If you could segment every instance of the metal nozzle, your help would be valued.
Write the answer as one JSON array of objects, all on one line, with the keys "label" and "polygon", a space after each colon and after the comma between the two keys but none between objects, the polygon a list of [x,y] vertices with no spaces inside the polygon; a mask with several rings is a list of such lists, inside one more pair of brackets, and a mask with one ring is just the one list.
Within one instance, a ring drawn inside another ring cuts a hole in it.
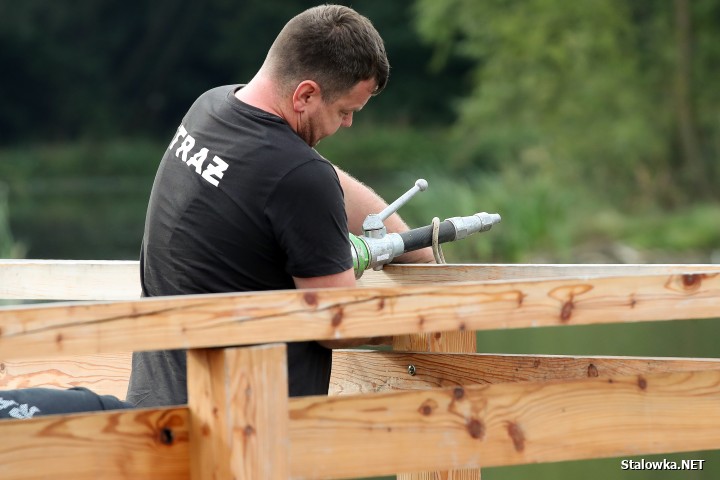
[{"label": "metal nozzle", "polygon": [[481,212],[474,215],[463,217],[454,217],[446,220],[451,222],[455,228],[456,232],[455,240],[461,240],[474,233],[487,231],[491,229],[493,225],[498,224],[501,220],[501,216],[496,213],[491,214],[486,212]]}]

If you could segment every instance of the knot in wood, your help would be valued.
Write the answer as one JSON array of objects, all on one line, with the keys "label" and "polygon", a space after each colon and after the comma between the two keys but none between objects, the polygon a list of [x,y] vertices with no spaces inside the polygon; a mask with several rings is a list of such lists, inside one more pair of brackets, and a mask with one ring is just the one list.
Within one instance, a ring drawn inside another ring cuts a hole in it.
[{"label": "knot in wood", "polygon": [[433,399],[428,399],[422,403],[418,410],[420,414],[424,416],[428,416],[431,415],[438,405],[437,404]]},{"label": "knot in wood", "polygon": [[480,439],[484,437],[485,429],[483,422],[477,419],[473,418],[468,421],[466,428],[469,434],[472,438],[476,439]]},{"label": "knot in wood", "polygon": [[174,440],[174,435],[172,429],[165,427],[160,430],[160,442],[165,445],[169,445],[173,444]]},{"label": "knot in wood", "polygon": [[507,432],[513,443],[514,448],[518,452],[524,451],[525,443],[525,439],[524,434],[520,426],[513,422],[509,422],[507,428]]},{"label": "knot in wood", "polygon": [[458,386],[459,387],[455,387],[453,391],[453,395],[454,399],[459,400],[463,398],[465,394],[464,390],[463,388]]}]

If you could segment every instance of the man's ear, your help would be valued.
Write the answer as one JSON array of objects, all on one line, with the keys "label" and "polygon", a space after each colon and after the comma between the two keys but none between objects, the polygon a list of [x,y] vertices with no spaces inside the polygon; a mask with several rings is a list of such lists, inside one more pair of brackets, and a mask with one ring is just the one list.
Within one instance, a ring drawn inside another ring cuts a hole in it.
[{"label": "man's ear", "polygon": [[296,112],[304,112],[308,107],[312,107],[317,102],[321,101],[321,93],[320,86],[315,81],[309,80],[303,80],[297,87],[293,94],[293,107]]}]

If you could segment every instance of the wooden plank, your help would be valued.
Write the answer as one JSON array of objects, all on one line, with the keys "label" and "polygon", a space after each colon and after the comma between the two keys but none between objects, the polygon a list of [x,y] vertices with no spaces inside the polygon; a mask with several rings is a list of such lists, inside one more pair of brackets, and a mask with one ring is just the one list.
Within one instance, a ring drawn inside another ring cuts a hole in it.
[{"label": "wooden plank", "polygon": [[687,274],[667,276],[638,276],[584,280],[533,280],[510,282],[481,282],[403,287],[297,290],[152,298],[112,303],[84,303],[0,308],[0,358],[27,358],[40,355],[65,355],[179,348],[196,348],[278,342],[382,336],[457,330],[463,331],[531,327],[720,317],[720,274]]},{"label": "wooden plank", "polygon": [[[524,355],[503,354],[418,353],[354,350],[334,350],[330,390],[332,395],[350,395],[368,393],[504,383],[579,379],[595,377],[603,378],[664,372],[720,370],[720,359],[690,358],[668,358],[589,356]],[[408,373],[409,365],[413,366],[414,376]]]},{"label": "wooden plank", "polygon": [[[306,397],[289,399],[290,478],[350,478],[424,469],[506,465],[716,449],[720,447],[720,371],[662,373],[563,381],[497,384],[340,397]],[[185,408],[166,408],[41,417],[28,420],[8,420],[0,422],[0,436],[13,441],[0,442],[0,479],[15,480],[48,478],[107,479],[189,479],[189,411]]]},{"label": "wooden plank", "polygon": [[716,273],[720,271],[720,264],[439,264],[391,264],[385,266],[383,270],[366,272],[361,279],[362,286],[418,285],[432,283],[498,280],[509,280],[567,278],[590,278],[647,275],[675,275],[691,272]]},{"label": "wooden plank", "polygon": [[191,479],[284,480],[288,479],[288,386],[286,349],[284,344],[239,348],[195,350],[188,351],[188,392],[191,417]]},{"label": "wooden plank", "polygon": [[189,479],[188,446],[188,413],[185,407],[147,410],[124,410],[59,416],[55,415],[24,420],[4,420],[0,422],[0,477],[5,480],[38,480],[51,478],[81,480],[120,480],[153,479],[180,480]]},{"label": "wooden plank", "polygon": [[121,399],[125,398],[127,390],[131,366],[131,353],[108,353],[91,355],[48,358],[36,358],[17,361],[13,360],[0,360],[0,390],[39,387],[65,389],[75,387],[85,387],[101,395],[113,395]]},{"label": "wooden plank", "polygon": [[720,371],[660,373],[611,378],[591,378],[565,381],[517,383],[384,393],[365,396],[291,398],[290,406],[291,468],[293,478],[348,478],[443,468],[483,467],[714,449],[720,448]]},{"label": "wooden plank", "polygon": [[[413,335],[397,336],[393,338],[393,349],[397,351],[453,352],[470,352],[475,353],[477,349],[475,331],[454,331],[450,332],[423,333]],[[451,480],[481,480],[481,474],[480,469],[465,469],[458,470],[426,472],[400,473],[396,476],[398,480],[424,480],[428,478],[433,479],[437,478]]]},{"label": "wooden plank", "polygon": [[[71,300],[131,300],[140,296],[139,272],[139,261],[29,260],[0,260],[0,299]],[[665,275],[698,272],[712,273],[720,271],[720,265],[714,264],[510,264],[446,264],[440,265],[424,264],[420,265],[392,264],[379,271],[366,271],[358,282],[360,287],[370,287],[468,281],[544,278],[580,278],[637,275]]]},{"label": "wooden plank", "polygon": [[0,299],[67,300],[123,300],[140,298],[139,261],[89,261],[67,260],[2,260],[0,262]]},{"label": "wooden plank", "polygon": [[[657,372],[710,370],[720,367],[716,359],[530,355],[492,354],[436,354],[354,350],[334,350],[330,391],[332,395],[348,395],[362,393],[493,383],[539,381],[580,378],[595,376],[603,377]],[[130,373],[130,354],[106,354],[0,362],[0,390],[35,387],[58,388],[62,389],[80,386],[92,389],[96,393],[113,395],[124,398]],[[415,367],[416,375],[407,374],[409,364]]]}]

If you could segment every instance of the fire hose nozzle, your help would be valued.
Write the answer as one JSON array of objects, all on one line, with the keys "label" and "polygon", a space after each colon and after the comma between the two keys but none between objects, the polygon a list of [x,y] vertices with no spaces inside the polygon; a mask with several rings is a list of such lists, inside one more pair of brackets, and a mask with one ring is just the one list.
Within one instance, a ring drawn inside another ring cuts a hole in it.
[{"label": "fire hose nozzle", "polygon": [[498,224],[501,220],[501,216],[496,213],[479,212],[471,216],[449,218],[447,220],[451,222],[455,228],[456,233],[455,240],[461,240],[474,233],[487,231],[491,229],[493,225]]}]

